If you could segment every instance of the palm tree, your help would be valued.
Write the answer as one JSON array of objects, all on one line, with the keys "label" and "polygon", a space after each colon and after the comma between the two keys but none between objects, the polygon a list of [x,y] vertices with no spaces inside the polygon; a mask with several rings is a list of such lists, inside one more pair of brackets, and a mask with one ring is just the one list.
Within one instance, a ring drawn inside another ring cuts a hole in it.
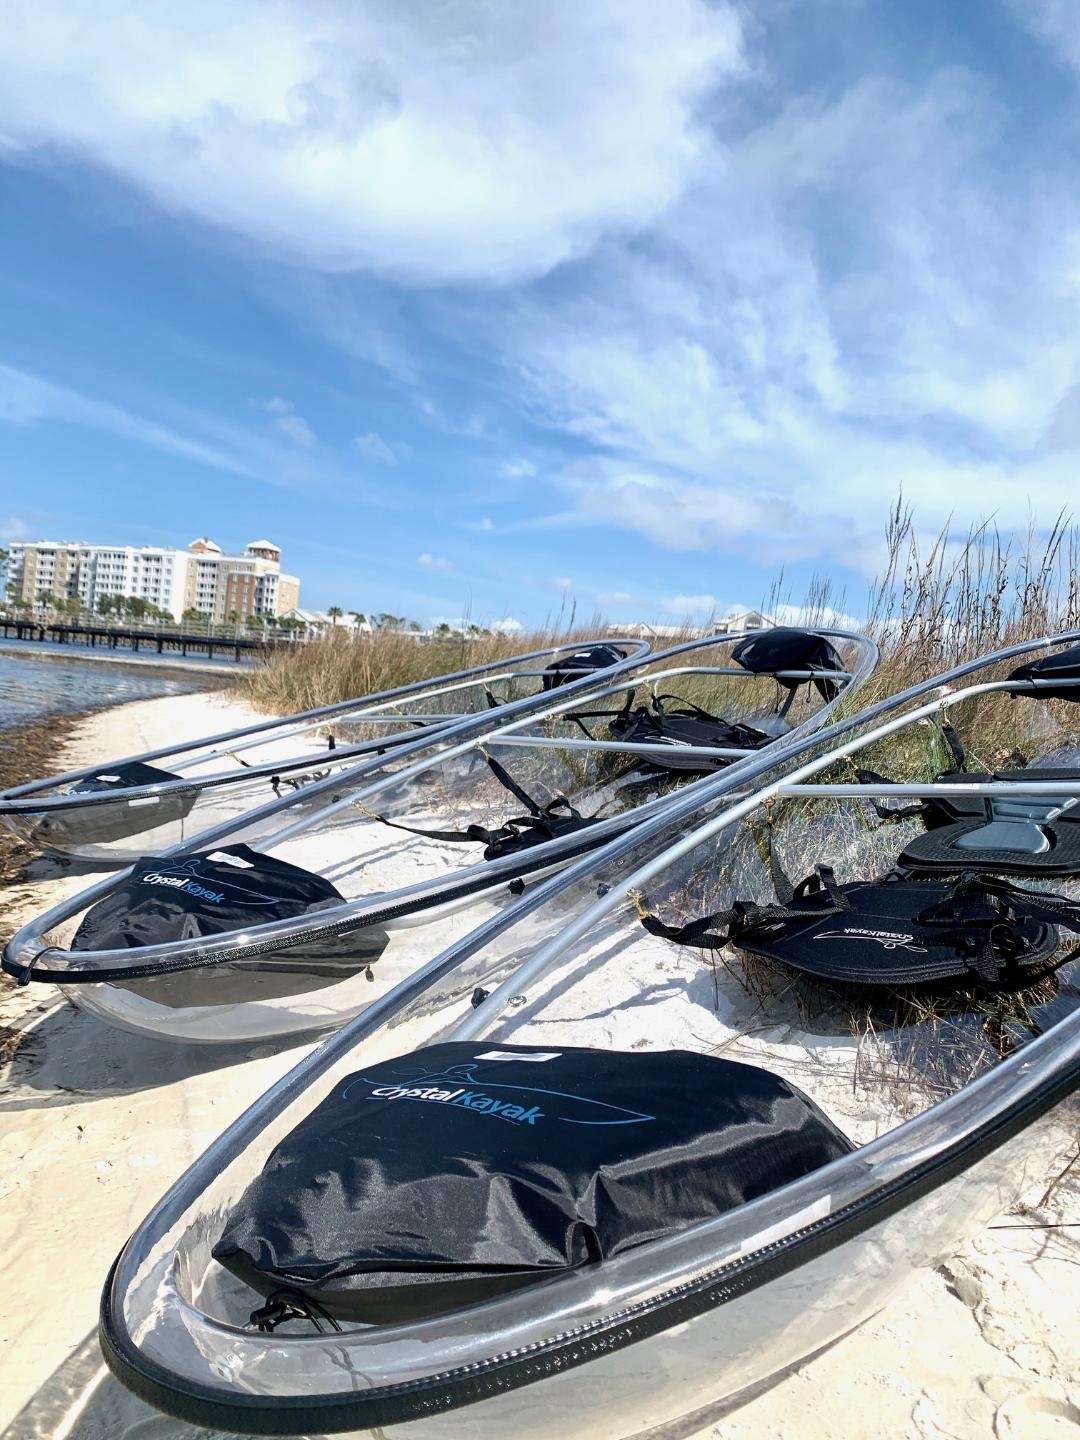
[{"label": "palm tree", "polygon": [[328,608],[327,614],[331,619],[334,626],[336,627],[338,619],[344,614],[343,610],[339,607],[335,605]]}]

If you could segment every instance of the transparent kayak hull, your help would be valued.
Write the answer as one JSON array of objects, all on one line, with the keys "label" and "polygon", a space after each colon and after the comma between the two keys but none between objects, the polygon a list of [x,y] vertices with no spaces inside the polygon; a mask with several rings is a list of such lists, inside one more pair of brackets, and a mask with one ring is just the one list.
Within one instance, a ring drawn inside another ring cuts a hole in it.
[{"label": "transparent kayak hull", "polygon": [[26,843],[45,852],[73,857],[105,866],[124,866],[136,857],[183,843],[188,836],[230,820],[335,769],[371,757],[378,758],[451,726],[463,735],[499,722],[496,713],[544,700],[553,688],[603,674],[620,660],[641,660],[651,649],[644,641],[598,641],[591,671],[572,668],[574,660],[592,649],[592,642],[570,642],[280,719],[270,719],[199,740],[105,762],[17,786],[0,793],[0,818]]},{"label": "transparent kayak hull", "polygon": [[606,1276],[574,1305],[539,1307],[540,1293],[486,1317],[478,1310],[452,1330],[430,1324],[428,1335],[382,1336],[354,1349],[339,1344],[336,1359],[351,1383],[349,1393],[330,1372],[323,1346],[210,1328],[194,1307],[184,1321],[179,1296],[165,1290],[162,1314],[133,1342],[120,1288],[128,1275],[118,1266],[107,1279],[99,1333],[106,1362],[121,1382],[150,1404],[187,1422],[252,1434],[402,1434],[419,1440],[516,1435],[525,1440],[625,1440],[681,1423],[690,1432],[716,1422],[744,1395],[840,1338],[883,1309],[920,1273],[935,1267],[1012,1202],[1026,1176],[1034,1181],[1060,1144],[1061,1120],[1049,1092],[1031,1095],[1020,1133],[999,1140],[990,1121],[961,1134],[956,1118],[934,1152],[917,1133],[896,1138],[921,1150],[921,1167],[883,1154],[859,1185],[839,1172],[761,1209],[721,1232],[615,1293]]},{"label": "transparent kayak hull", "polygon": [[[663,812],[556,875],[432,959],[309,1056],[218,1139],[141,1224],[115,1263],[103,1293],[100,1334],[106,1361],[122,1383],[153,1405],[188,1422],[253,1434],[396,1433],[412,1436],[628,1437],[711,1424],[744,1393],[862,1323],[923,1268],[934,1265],[1037,1181],[1061,1146],[1080,1079],[1080,991],[1075,958],[1063,931],[1059,967],[999,1005],[974,982],[957,987],[950,1002],[890,998],[885,1013],[847,991],[821,993],[796,976],[756,969],[735,946],[704,956],[643,925],[643,914],[691,921],[708,906],[729,914],[732,897],[766,905],[779,866],[830,862],[840,883],[897,851],[918,819],[868,817],[866,799],[949,798],[962,784],[903,775],[851,780],[852,762],[892,757],[899,771],[919,769],[927,735],[945,712],[971,716],[1009,694],[1001,673],[1040,647],[1017,647],[883,703],[741,773],[674,797]],[[211,1257],[225,1220],[278,1143],[359,1068],[449,1039],[489,1046],[593,1043],[624,1052],[681,1046],[761,1065],[798,1082],[857,1143],[853,1152],[727,1213],[486,1301],[407,1323],[346,1324],[329,1334],[303,1323],[261,1334],[248,1319],[262,1298]],[[985,797],[1080,797],[1072,719],[1037,706],[1033,759],[1061,776],[1009,783],[993,777],[971,781]],[[1080,878],[1056,881],[1077,920]]]},{"label": "transparent kayak hull", "polygon": [[[620,667],[611,675],[561,686],[542,707],[523,701],[516,718],[401,746],[394,759],[370,759],[314,780],[302,790],[237,812],[162,855],[179,868],[184,856],[243,842],[336,882],[341,904],[314,908],[296,918],[150,943],[129,935],[123,948],[94,948],[78,936],[92,909],[123,893],[129,871],[90,888],[24,927],[4,949],[4,969],[21,981],[55,984],[83,1008],[122,1028],[190,1043],[228,1044],[309,1036],[349,1020],[413,972],[438,948],[504,908],[530,885],[663,808],[685,786],[731,785],[746,763],[815,732],[872,672],[877,651],[861,637],[823,630],[843,652],[834,694],[818,696],[810,670],[752,675],[724,661],[742,635],[695,641]],[[717,689],[740,698],[737,725],[752,717],[761,742],[752,750],[725,743],[671,745],[649,732],[643,741],[609,736],[607,716],[628,713],[631,697],[669,696],[681,687],[700,697]],[[332,964],[312,963],[303,949],[323,935],[336,945]],[[800,706],[777,724],[775,692],[785,683]],[[530,844],[517,844],[522,827]]]}]

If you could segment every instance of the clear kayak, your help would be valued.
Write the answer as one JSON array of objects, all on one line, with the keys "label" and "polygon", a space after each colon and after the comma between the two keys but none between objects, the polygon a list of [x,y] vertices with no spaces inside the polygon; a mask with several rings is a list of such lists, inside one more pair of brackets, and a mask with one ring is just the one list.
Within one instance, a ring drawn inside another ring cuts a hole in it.
[{"label": "clear kayak", "polygon": [[212,828],[75,896],[23,928],[5,947],[3,967],[20,982],[59,985],[80,1006],[121,1027],[177,1040],[224,1043],[305,1035],[340,1024],[393,988],[441,945],[512,903],[525,887],[663,809],[680,789],[738,772],[751,758],[795,742],[826,722],[872,671],[877,652],[868,640],[840,632],[782,630],[693,641],[592,680],[586,693],[571,684],[480,731],[452,729],[330,774]]},{"label": "clear kayak", "polygon": [[1013,1200],[1047,1163],[1061,1109],[1080,1083],[1080,873],[1071,855],[1080,799],[1080,632],[1001,650],[671,796],[667,808],[555,875],[434,957],[310,1055],[232,1125],[166,1194],[117,1257],[103,1292],[99,1334],[109,1369],[144,1401],[189,1423],[251,1434],[378,1433],[391,1426],[410,1436],[607,1440],[707,1425],[717,1408],[849,1331]]},{"label": "clear kayak", "polygon": [[270,719],[182,745],[164,747],[26,783],[0,793],[0,817],[20,837],[41,850],[106,865],[123,866],[139,856],[177,844],[192,835],[350,762],[383,754],[445,725],[457,725],[462,734],[497,722],[496,713],[518,702],[541,701],[558,687],[602,674],[626,661],[641,661],[651,646],[638,640],[570,642],[279,719]]}]

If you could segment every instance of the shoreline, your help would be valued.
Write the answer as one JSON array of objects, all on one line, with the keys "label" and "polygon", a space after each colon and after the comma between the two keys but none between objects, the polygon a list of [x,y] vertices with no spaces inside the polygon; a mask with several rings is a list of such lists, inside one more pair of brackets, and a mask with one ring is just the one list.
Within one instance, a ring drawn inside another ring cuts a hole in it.
[{"label": "shoreline", "polygon": [[[119,701],[107,701],[72,711],[51,712],[28,724],[0,726],[0,791],[74,768],[63,756],[78,742],[78,732],[100,715],[154,702],[161,696]],[[24,888],[34,882],[27,869],[38,856],[38,851],[0,821],[0,946],[4,945],[24,921],[20,902],[31,897]],[[208,695],[227,689],[226,677],[220,677],[223,683],[191,691],[192,695]],[[171,679],[168,667],[145,665],[146,672]],[[105,656],[80,657],[95,662],[105,661]],[[101,755],[93,758],[112,759],[113,755]],[[42,654],[41,659],[52,661],[54,657]],[[0,650],[13,648],[0,642]],[[21,652],[36,657],[41,652]]]},{"label": "shoreline", "polygon": [[25,658],[39,658],[48,662],[73,662],[133,667],[168,674],[178,671],[195,673],[204,676],[218,676],[224,683],[253,672],[257,665],[231,661],[201,661],[180,656],[173,658],[162,655],[147,656],[112,649],[100,650],[83,649],[57,644],[48,649],[42,647],[41,643],[0,639],[0,654],[10,654]]},{"label": "shoreline", "polygon": [[[51,714],[30,725],[0,730],[0,790],[5,790],[43,776],[60,772],[59,756],[71,745],[81,725],[113,707],[107,704],[78,711]],[[39,853],[5,824],[0,824],[0,946],[4,945],[22,922],[20,901],[31,897],[19,888],[32,883],[26,871]]]}]

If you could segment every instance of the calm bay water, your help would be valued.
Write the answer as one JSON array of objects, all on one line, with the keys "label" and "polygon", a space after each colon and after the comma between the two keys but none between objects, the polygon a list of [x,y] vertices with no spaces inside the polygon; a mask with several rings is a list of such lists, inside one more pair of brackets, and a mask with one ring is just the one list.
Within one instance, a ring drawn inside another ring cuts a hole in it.
[{"label": "calm bay water", "polygon": [[62,714],[129,701],[184,694],[207,688],[214,678],[181,671],[174,677],[136,667],[55,659],[37,652],[33,656],[0,651],[0,732],[33,724],[55,714]]}]

